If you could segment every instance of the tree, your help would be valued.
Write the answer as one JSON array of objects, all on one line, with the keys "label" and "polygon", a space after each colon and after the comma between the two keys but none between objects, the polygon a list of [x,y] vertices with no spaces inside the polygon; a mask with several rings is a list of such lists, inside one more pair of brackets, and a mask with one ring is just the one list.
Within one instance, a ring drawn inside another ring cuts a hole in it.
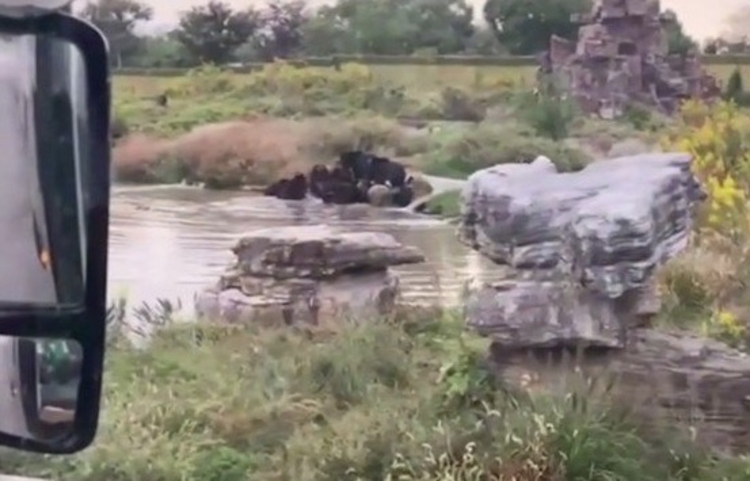
[{"label": "tree", "polygon": [[121,67],[126,58],[132,56],[137,53],[141,44],[140,38],[132,31],[138,23],[150,20],[153,15],[153,10],[147,5],[137,0],[99,0],[90,2],[84,6],[80,14],[100,29],[109,42],[111,56],[117,67]]},{"label": "tree", "polygon": [[684,33],[683,24],[679,21],[675,12],[671,10],[666,10],[664,13],[672,18],[672,21],[666,24],[665,31],[667,37],[669,53],[674,54],[684,55],[693,50],[698,51],[698,45],[696,41]]},{"label": "tree", "polygon": [[719,54],[719,44],[718,40],[714,39],[709,39],[704,43],[703,53],[707,55],[715,55]]},{"label": "tree", "polygon": [[495,34],[499,42],[506,47],[511,54],[518,55],[533,55],[548,49],[550,39],[553,34],[565,38],[573,40],[577,37],[578,25],[572,21],[571,16],[576,13],[590,12],[592,5],[591,0],[487,0],[484,7],[484,19]]},{"label": "tree", "polygon": [[315,56],[323,56],[344,53],[348,53],[352,51],[352,46],[353,36],[347,24],[339,17],[335,8],[328,6],[323,6],[308,18],[308,21],[302,26],[301,31],[303,40],[302,43],[305,54]]},{"label": "tree", "polygon": [[415,43],[417,48],[434,48],[440,54],[448,54],[460,52],[464,50],[475,32],[475,28],[473,24],[473,8],[464,0],[414,0],[410,2],[404,2],[409,10],[407,16],[419,27]]},{"label": "tree", "polygon": [[503,55],[508,53],[506,49],[500,44],[492,31],[486,27],[481,28],[477,28],[472,37],[467,40],[466,47],[466,52],[475,55]]},{"label": "tree", "polygon": [[407,2],[396,0],[340,0],[332,10],[335,21],[346,27],[347,35],[347,51],[353,53],[384,54],[410,54],[417,48],[416,43],[419,26],[409,18],[408,13]]},{"label": "tree", "polygon": [[300,51],[303,38],[303,26],[310,20],[306,12],[306,2],[302,0],[273,0],[261,14],[260,19],[261,28],[257,37],[257,50],[264,60],[271,60],[275,58],[289,58]]},{"label": "tree", "polygon": [[178,27],[174,32],[174,36],[197,61],[218,64],[226,63],[232,60],[235,50],[248,41],[257,30],[259,23],[258,13],[253,10],[235,11],[226,3],[221,1],[211,0],[205,5],[192,8],[181,16]]},{"label": "tree", "polygon": [[431,49],[443,54],[463,51],[476,31],[472,23],[473,10],[465,0],[339,0],[335,5],[319,9],[303,28],[306,52],[315,54],[348,53],[386,54],[395,55],[404,54],[409,55],[420,49]]},{"label": "tree", "polygon": [[182,44],[172,37],[174,35],[144,36],[142,42],[143,47],[142,54],[132,61],[134,66],[142,68],[183,68],[195,66],[195,63]]}]

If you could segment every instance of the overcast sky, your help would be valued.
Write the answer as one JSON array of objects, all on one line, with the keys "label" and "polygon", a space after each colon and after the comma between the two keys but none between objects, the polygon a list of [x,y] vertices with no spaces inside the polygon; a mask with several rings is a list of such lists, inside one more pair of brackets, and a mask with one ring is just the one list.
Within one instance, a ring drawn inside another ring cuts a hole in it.
[{"label": "overcast sky", "polygon": [[[662,0],[662,8],[670,8],[676,11],[689,34],[701,40],[720,34],[725,30],[725,21],[729,15],[744,6],[750,7],[750,0]],[[155,11],[154,23],[161,26],[176,24],[179,13],[195,5],[205,4],[207,0],[147,0],[153,7]],[[226,0],[231,4],[239,8],[251,4],[262,5],[266,2],[262,0]],[[485,0],[469,0],[479,12]],[[319,0],[311,3],[323,4],[326,0]]]}]

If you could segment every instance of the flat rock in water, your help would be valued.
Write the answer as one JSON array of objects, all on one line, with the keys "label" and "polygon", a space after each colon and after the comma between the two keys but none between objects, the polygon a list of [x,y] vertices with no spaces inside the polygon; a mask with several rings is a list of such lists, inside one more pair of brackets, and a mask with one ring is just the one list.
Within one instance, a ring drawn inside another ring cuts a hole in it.
[{"label": "flat rock in water", "polygon": [[691,157],[684,153],[639,155],[599,161],[576,173],[557,173],[547,158],[525,165],[500,165],[472,174],[462,194],[459,239],[496,263],[511,266],[516,277],[505,283],[486,286],[470,294],[466,304],[467,323],[490,335],[497,342],[510,347],[567,345],[581,342],[608,347],[623,347],[625,330],[630,326],[639,324],[639,317],[653,314],[658,308],[652,284],[654,270],[685,247],[692,227],[693,206],[704,197],[700,187],[690,170]]},{"label": "flat rock in water", "polygon": [[236,268],[244,275],[280,279],[301,278],[322,279],[335,277],[347,273],[381,271],[393,266],[425,262],[425,258],[417,248],[403,245],[389,234],[376,232],[344,232],[325,226],[295,226],[259,230],[243,237],[232,250],[237,256]]}]

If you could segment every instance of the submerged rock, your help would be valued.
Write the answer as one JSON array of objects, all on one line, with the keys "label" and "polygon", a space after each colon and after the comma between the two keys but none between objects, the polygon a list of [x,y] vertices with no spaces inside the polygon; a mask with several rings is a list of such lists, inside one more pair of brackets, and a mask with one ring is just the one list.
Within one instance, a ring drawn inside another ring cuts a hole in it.
[{"label": "submerged rock", "polygon": [[692,227],[693,206],[705,197],[690,170],[691,157],[687,154],[667,153],[616,158],[593,163],[578,173],[557,173],[552,165],[542,159],[531,164],[500,165],[477,172],[469,178],[461,198],[460,240],[495,262],[512,267],[515,276],[504,283],[484,286],[471,294],[466,305],[467,322],[510,346],[543,346],[573,344],[581,342],[610,347],[622,347],[627,324],[640,322],[659,309],[650,283],[654,270],[685,247]]},{"label": "submerged rock", "polygon": [[321,318],[345,316],[351,314],[363,318],[386,314],[393,309],[399,294],[398,277],[388,270],[390,266],[423,262],[425,257],[415,248],[404,246],[388,234],[369,232],[341,232],[325,226],[299,226],[259,230],[241,239],[233,249],[238,261],[222,276],[217,285],[196,296],[196,310],[199,317],[233,322],[298,323],[318,323]]},{"label": "submerged rock", "polygon": [[377,184],[372,186],[368,189],[367,196],[369,204],[373,206],[380,207],[390,206],[392,202],[391,190],[388,186],[384,185]]}]

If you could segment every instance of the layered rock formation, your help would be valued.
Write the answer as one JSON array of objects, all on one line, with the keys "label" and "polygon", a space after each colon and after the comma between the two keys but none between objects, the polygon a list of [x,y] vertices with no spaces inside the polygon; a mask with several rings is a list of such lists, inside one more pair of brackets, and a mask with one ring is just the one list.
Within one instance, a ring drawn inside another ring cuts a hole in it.
[{"label": "layered rock formation", "polygon": [[579,354],[569,359],[586,375],[601,378],[613,387],[611,394],[636,410],[652,427],[684,429],[719,451],[747,452],[750,440],[750,358],[720,343],[683,332],[665,332],[650,328],[648,319],[660,309],[654,288],[653,271],[685,247],[692,227],[692,209],[705,197],[690,170],[690,155],[667,153],[633,156],[595,162],[576,174],[558,174],[547,160],[527,165],[496,166],[471,175],[463,193],[460,238],[464,243],[512,272],[506,280],[481,286],[470,293],[465,307],[467,323],[492,339],[492,358],[505,380],[538,379],[540,389],[571,389],[572,365],[562,362],[571,351]]},{"label": "layered rock formation", "polygon": [[196,310],[199,317],[233,322],[306,323],[318,324],[320,318],[352,314],[363,317],[385,314],[392,309],[399,295],[398,277],[389,270],[391,266],[423,262],[425,257],[415,248],[403,246],[388,234],[370,232],[346,233],[324,226],[296,226],[258,230],[241,239],[233,249],[236,261],[215,286],[199,295],[196,300]]},{"label": "layered rock formation", "polygon": [[556,174],[553,164],[544,158],[528,165],[502,165],[480,171],[471,176],[463,192],[460,240],[495,262],[512,267],[517,275],[507,281],[486,286],[473,294],[466,307],[468,322],[495,339],[513,346],[554,345],[583,342],[609,347],[624,347],[624,330],[658,309],[650,283],[653,270],[685,247],[692,224],[692,207],[704,196],[690,170],[690,157],[685,154],[648,154],[596,162],[577,173]]}]

